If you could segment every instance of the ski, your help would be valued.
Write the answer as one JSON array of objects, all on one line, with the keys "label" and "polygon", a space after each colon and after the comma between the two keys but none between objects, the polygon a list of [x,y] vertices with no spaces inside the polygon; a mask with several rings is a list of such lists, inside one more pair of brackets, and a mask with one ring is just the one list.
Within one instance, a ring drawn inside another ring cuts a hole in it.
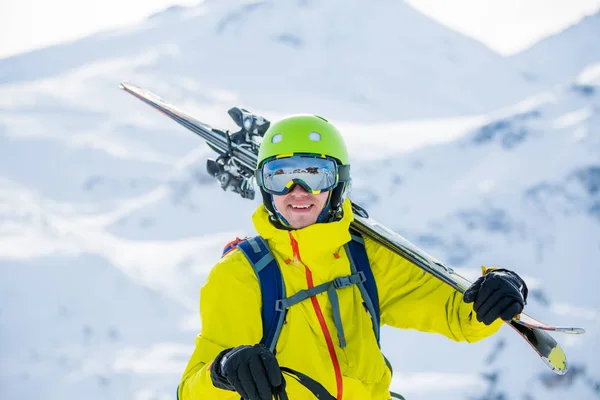
[{"label": "ski", "polygon": [[[245,110],[234,107],[228,111],[241,130],[232,134],[227,131],[220,130],[200,121],[150,92],[134,85],[123,82],[120,88],[152,107],[199,136],[219,155],[216,160],[208,159],[206,170],[220,182],[222,190],[229,190],[239,194],[245,198],[254,198],[254,189],[252,184],[260,139],[268,127],[268,121]],[[352,227],[362,234],[378,242],[462,293],[470,286],[471,282],[402,237],[371,218],[366,211],[356,204],[352,203],[355,219],[352,223]],[[504,321],[510,326],[529,344],[551,370],[557,374],[562,375],[568,371],[566,355],[561,347],[547,331],[575,334],[581,334],[585,332],[583,328],[551,326],[522,313],[510,321]]]}]

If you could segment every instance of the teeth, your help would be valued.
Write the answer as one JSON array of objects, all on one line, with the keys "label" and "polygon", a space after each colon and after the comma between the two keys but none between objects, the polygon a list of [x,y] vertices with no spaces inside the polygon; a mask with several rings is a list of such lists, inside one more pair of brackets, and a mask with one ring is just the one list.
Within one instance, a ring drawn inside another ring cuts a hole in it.
[{"label": "teeth", "polygon": [[297,205],[292,205],[293,208],[299,208],[306,209],[310,207],[310,205],[301,206]]}]

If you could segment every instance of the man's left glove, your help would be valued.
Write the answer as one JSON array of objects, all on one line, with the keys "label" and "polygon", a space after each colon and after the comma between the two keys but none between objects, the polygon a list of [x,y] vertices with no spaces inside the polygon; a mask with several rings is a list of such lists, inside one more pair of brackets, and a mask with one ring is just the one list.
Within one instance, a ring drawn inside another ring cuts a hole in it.
[{"label": "man's left glove", "polygon": [[246,345],[224,350],[215,359],[210,369],[212,382],[215,387],[236,392],[241,395],[243,399],[260,400],[270,400],[275,396],[279,398],[288,398],[285,394],[285,387],[286,383],[274,354],[262,345]]},{"label": "man's left glove", "polygon": [[469,303],[474,302],[473,308],[476,314],[477,320],[487,325],[491,324],[498,318],[508,321],[522,312],[527,299],[528,289],[524,281],[514,272],[504,269],[490,269],[483,276],[479,278],[464,292],[463,297],[464,302]]}]

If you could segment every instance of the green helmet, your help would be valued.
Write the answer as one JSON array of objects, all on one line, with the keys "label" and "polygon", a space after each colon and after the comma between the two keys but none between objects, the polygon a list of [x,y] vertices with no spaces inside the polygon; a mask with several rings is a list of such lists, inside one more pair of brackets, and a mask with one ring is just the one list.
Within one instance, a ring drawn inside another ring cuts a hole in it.
[{"label": "green helmet", "polygon": [[[300,114],[286,117],[271,125],[265,133],[260,146],[257,161],[257,169],[261,168],[264,161],[272,157],[296,153],[324,155],[335,159],[339,165],[344,165],[349,172],[350,165],[346,145],[338,129],[325,119],[319,116]],[[349,176],[348,179],[340,182],[331,192],[327,206],[319,218],[319,222],[332,222],[342,215],[342,206],[349,187]],[[263,202],[273,218],[277,219],[277,214],[272,202],[272,197],[260,186]]]},{"label": "green helmet", "polygon": [[345,165],[349,164],[346,146],[340,133],[336,127],[323,118],[315,115],[294,115],[285,118],[271,125],[265,134],[259,149],[257,167],[260,167],[264,160],[274,156],[296,153],[308,153],[328,156],[336,159],[340,164]]}]

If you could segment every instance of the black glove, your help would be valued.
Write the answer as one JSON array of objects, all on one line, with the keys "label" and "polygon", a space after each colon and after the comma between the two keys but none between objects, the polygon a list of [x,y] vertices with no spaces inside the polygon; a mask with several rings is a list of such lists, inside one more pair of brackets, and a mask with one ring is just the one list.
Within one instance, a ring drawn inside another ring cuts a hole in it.
[{"label": "black glove", "polygon": [[260,400],[272,400],[273,396],[280,397],[285,391],[285,381],[274,354],[262,345],[240,346],[222,351],[216,358],[211,367],[211,377],[214,387],[239,392],[243,399]]},{"label": "black glove", "polygon": [[505,269],[491,269],[478,279],[464,292],[463,297],[464,302],[469,303],[474,302],[474,309],[478,321],[488,325],[493,323],[498,317],[508,321],[523,311],[524,306],[526,302],[528,291],[526,284],[516,273]]}]

